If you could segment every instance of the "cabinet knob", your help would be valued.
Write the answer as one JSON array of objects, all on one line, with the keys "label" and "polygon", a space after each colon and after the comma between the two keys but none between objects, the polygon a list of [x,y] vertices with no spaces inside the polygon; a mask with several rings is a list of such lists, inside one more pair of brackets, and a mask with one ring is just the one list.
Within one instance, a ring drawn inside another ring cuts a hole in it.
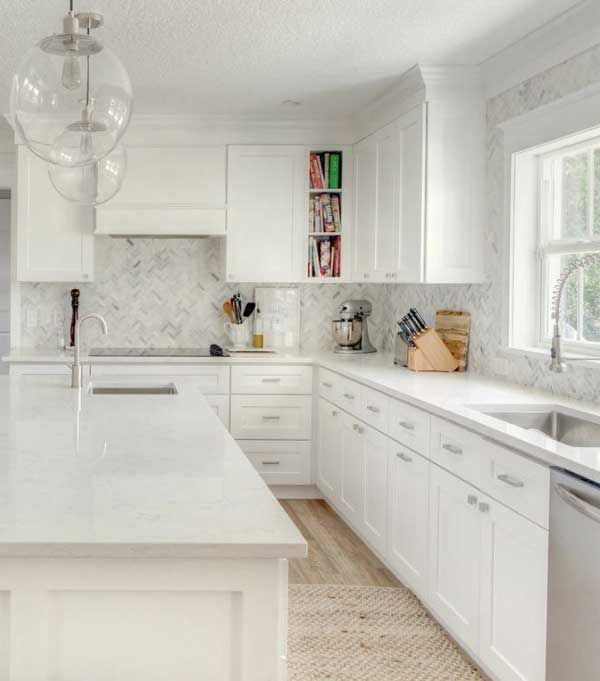
[{"label": "cabinet knob", "polygon": [[377,407],[372,405],[368,405],[367,408],[370,411],[375,414],[380,413],[380,409]]},{"label": "cabinet knob", "polygon": [[364,432],[364,428],[363,428],[357,424],[353,424],[353,430],[354,430],[360,434],[361,434]]},{"label": "cabinet knob", "polygon": [[467,496],[467,501],[469,505],[474,506],[477,504],[478,500],[477,496],[471,494]]},{"label": "cabinet knob", "polygon": [[333,410],[331,413],[331,415],[335,417],[339,415],[339,411]]},{"label": "cabinet knob", "polygon": [[456,446],[449,443],[446,443],[442,445],[442,449],[443,449],[453,454],[458,455],[462,455],[463,451],[461,448]]},{"label": "cabinet knob", "polygon": [[484,502],[480,502],[479,505],[479,511],[483,513],[485,513],[489,512],[490,508],[490,507],[489,503]]},{"label": "cabinet knob", "polygon": [[409,455],[402,452],[397,452],[397,457],[403,461],[408,463],[412,462],[413,459]]}]

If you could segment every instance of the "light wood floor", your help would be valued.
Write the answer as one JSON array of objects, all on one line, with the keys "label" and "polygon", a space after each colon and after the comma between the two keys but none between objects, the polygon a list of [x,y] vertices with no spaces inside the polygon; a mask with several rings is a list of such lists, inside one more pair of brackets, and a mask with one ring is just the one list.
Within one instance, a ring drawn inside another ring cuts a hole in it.
[{"label": "light wood floor", "polygon": [[310,584],[327,584],[377,586],[398,586],[398,581],[374,554],[340,518],[324,500],[283,500],[282,505],[305,538],[309,547],[308,558],[290,560],[289,583]]}]

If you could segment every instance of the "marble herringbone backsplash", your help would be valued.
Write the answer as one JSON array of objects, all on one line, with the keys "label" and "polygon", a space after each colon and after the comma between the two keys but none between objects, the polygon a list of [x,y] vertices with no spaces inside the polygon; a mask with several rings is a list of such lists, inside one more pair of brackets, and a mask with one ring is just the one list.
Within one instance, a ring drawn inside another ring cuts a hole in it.
[{"label": "marble herringbone backsplash", "polygon": [[[205,346],[211,343],[225,344],[223,302],[239,290],[248,301],[253,298],[254,284],[232,285],[223,281],[219,241],[209,239],[101,239],[96,240],[96,274],[94,283],[80,285],[80,313],[97,312],[105,316],[111,334],[107,337],[102,336],[92,324],[86,331],[87,343],[97,346],[180,346]],[[304,352],[332,349],[332,341],[329,321],[335,317],[339,304],[347,298],[366,298],[372,301],[375,310],[370,320],[371,339],[381,350],[389,344],[390,324],[386,307],[387,287],[382,285],[334,284],[310,285],[300,285],[302,330],[301,347]],[[21,284],[22,325],[21,347],[54,348],[57,344],[57,326],[67,325],[70,319],[70,286],[66,284]],[[38,318],[37,327],[28,328],[26,312],[34,308]]]}]

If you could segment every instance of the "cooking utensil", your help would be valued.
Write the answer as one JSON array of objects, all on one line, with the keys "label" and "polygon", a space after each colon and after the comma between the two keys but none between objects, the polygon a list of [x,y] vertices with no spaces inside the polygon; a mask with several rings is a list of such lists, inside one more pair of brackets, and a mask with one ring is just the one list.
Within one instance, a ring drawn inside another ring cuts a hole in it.
[{"label": "cooking utensil", "polygon": [[253,313],[256,307],[256,304],[252,302],[248,302],[244,308],[243,317],[246,318],[250,317]]},{"label": "cooking utensil", "polygon": [[223,305],[223,310],[229,319],[231,323],[235,323],[233,307],[231,302],[230,301],[226,301]]}]

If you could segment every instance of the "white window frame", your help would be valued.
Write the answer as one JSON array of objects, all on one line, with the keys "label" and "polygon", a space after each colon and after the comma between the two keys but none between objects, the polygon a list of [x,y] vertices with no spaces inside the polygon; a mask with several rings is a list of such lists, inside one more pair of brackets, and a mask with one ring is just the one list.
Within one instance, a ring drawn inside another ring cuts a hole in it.
[{"label": "white window frame", "polygon": [[[538,233],[539,269],[538,275],[540,300],[540,320],[538,334],[538,344],[542,347],[547,347],[551,341],[551,301],[555,283],[561,272],[560,268],[550,268],[549,256],[555,256],[600,252],[600,236],[593,234],[595,213],[594,188],[594,152],[600,149],[600,135],[585,141],[572,143],[572,135],[556,143],[562,142],[561,146],[538,157],[539,169],[539,229]],[[566,157],[586,152],[588,156],[588,196],[587,233],[585,237],[578,239],[566,239],[554,238],[562,218],[562,183],[561,162]],[[582,336],[584,309],[584,271],[580,270],[571,276],[577,279],[578,285],[577,340],[563,338],[563,346],[567,349],[592,352],[600,350],[600,342],[585,340]]]},{"label": "white window frame", "polygon": [[[504,138],[505,180],[505,242],[503,250],[505,265],[503,276],[501,355],[548,355],[550,342],[546,330],[547,309],[553,286],[544,286],[545,274],[542,269],[544,261],[542,246],[549,251],[556,245],[543,241],[540,159],[560,154],[577,145],[589,146],[592,140],[600,138],[600,82],[553,103],[526,113],[500,125]],[[565,353],[599,355],[599,343],[585,341],[572,343],[564,341]],[[571,245],[571,252],[584,253],[596,249],[594,244],[578,242]]]}]

